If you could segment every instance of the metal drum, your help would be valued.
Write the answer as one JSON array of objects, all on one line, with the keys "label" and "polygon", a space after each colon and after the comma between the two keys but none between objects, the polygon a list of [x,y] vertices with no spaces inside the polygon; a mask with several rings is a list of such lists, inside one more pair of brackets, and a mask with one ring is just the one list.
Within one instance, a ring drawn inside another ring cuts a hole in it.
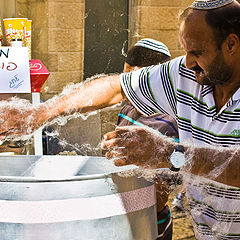
[{"label": "metal drum", "polygon": [[[124,177],[118,172],[125,173],[134,166],[122,167],[115,167],[112,162],[101,157],[74,156],[1,156],[0,158],[0,239],[3,240],[149,240],[156,239],[157,232],[156,221],[156,207],[155,188],[154,183],[148,181],[142,178],[138,178],[133,176]],[[36,174],[36,170],[40,165],[42,175]],[[58,165],[63,169],[59,172]],[[53,176],[48,170],[52,170]],[[38,165],[39,162],[44,164]]]}]

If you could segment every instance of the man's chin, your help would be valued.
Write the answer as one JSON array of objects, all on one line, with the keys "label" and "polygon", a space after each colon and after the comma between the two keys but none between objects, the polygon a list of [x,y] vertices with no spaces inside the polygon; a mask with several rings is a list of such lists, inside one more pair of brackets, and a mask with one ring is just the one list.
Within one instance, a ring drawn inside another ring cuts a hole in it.
[{"label": "man's chin", "polygon": [[213,84],[212,80],[211,82],[210,79],[201,73],[195,73],[196,80],[200,85],[204,85],[213,86],[216,84]]},{"label": "man's chin", "polygon": [[204,77],[200,76],[200,74],[195,74],[196,78],[196,81],[201,85],[206,85],[205,81],[206,83],[206,81]]}]

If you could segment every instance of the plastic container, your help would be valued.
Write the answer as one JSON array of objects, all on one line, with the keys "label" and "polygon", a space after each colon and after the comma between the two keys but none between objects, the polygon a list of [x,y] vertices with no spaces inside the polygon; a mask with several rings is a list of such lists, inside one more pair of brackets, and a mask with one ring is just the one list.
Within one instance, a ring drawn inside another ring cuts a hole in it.
[{"label": "plastic container", "polygon": [[6,38],[7,45],[10,46],[13,39],[18,39],[18,38],[22,39],[23,43],[25,43],[25,35],[27,23],[28,19],[26,18],[5,18],[7,19],[3,19],[4,26]]}]

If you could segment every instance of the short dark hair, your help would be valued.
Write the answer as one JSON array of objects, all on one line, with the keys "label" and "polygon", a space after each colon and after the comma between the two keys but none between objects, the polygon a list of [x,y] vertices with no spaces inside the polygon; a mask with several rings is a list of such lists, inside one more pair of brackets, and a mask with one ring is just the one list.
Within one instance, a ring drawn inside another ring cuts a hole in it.
[{"label": "short dark hair", "polygon": [[229,35],[229,34],[233,33],[236,34],[240,39],[240,6],[233,5],[228,5],[228,6],[221,8],[209,11],[206,12],[205,18],[207,23],[213,30],[217,44],[219,49],[221,49],[221,46],[224,41]]},{"label": "short dark hair", "polygon": [[170,57],[163,53],[153,50],[149,49],[145,47],[138,46],[134,46],[127,52],[127,56],[125,60],[130,66],[134,66],[143,67],[152,65],[156,65],[170,60]]},{"label": "short dark hair", "polygon": [[[235,4],[230,4],[224,7],[219,8],[210,10],[194,10],[197,11],[203,11],[207,14],[205,14],[205,19],[207,23],[213,30],[214,35],[217,45],[218,48],[221,49],[222,44],[229,34],[233,33],[236,34],[240,39],[240,5],[237,3],[233,3]],[[180,21],[186,21],[193,13],[194,15],[194,11],[193,9],[189,7],[189,8],[185,9],[183,13],[180,16]]]}]

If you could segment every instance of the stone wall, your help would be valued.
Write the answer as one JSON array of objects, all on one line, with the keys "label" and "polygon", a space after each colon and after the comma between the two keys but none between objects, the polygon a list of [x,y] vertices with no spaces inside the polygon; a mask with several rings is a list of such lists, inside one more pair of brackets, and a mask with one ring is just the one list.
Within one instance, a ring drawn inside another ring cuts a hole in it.
[{"label": "stone wall", "polygon": [[15,17],[16,8],[15,7],[15,0],[1,0],[0,3],[0,15],[4,20],[4,18],[8,18]]},{"label": "stone wall", "polygon": [[179,36],[178,32],[179,26],[178,17],[182,10],[188,6],[194,1],[190,0],[173,0],[169,1],[163,0],[132,0],[130,4],[130,45],[132,45],[137,41],[142,38],[148,37],[156,39],[161,41],[165,43],[169,48],[172,54],[172,57],[180,56],[184,53],[180,45],[179,40]]},{"label": "stone wall", "polygon": [[61,92],[64,86],[65,86],[71,82],[77,83],[83,80],[84,42],[84,24],[85,0],[17,0],[17,15],[22,17],[25,16],[32,20],[33,20],[32,31],[32,58],[41,60],[47,67],[51,74],[50,76],[42,88],[43,98],[48,94],[52,95]]}]

